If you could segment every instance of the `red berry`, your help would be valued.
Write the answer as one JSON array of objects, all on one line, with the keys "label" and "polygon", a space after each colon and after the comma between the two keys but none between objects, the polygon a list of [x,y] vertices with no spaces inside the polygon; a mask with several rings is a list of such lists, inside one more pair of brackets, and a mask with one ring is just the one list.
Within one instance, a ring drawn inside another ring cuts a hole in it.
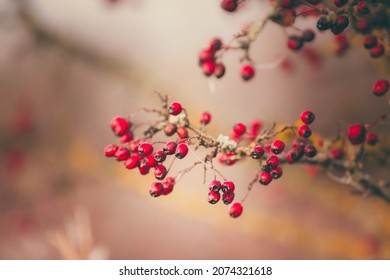
[{"label": "red berry", "polygon": [[222,186],[221,187],[221,182],[217,180],[213,180],[209,185],[209,190],[211,191],[218,192],[220,191]]},{"label": "red berry", "polygon": [[222,199],[223,203],[227,205],[231,203],[234,200],[235,194],[234,192],[227,192],[222,194]]},{"label": "red berry", "polygon": [[224,181],[226,182],[223,182],[221,187],[223,192],[225,193],[228,192],[234,192],[235,188],[235,186],[233,182],[229,181]]},{"label": "red berry", "polygon": [[356,22],[355,29],[360,32],[364,33],[368,31],[370,26],[369,25],[369,21],[368,23],[367,19],[363,18],[359,18]]},{"label": "red berry", "polygon": [[232,165],[238,160],[237,158],[237,154],[234,152],[224,153],[222,152],[217,155],[217,157],[218,161],[223,165],[231,166]]},{"label": "red berry", "polygon": [[203,112],[200,117],[200,123],[204,125],[206,125],[210,123],[211,119],[211,114],[208,112]]},{"label": "red berry", "polygon": [[116,156],[117,161],[123,161],[127,159],[130,155],[130,151],[127,148],[123,147],[119,147],[115,153],[115,158]]},{"label": "red berry", "polygon": [[246,81],[252,79],[255,74],[255,70],[252,65],[246,64],[241,67],[241,77]]},{"label": "red berry", "polygon": [[304,42],[301,37],[294,35],[292,35],[288,37],[287,45],[289,49],[294,50],[300,50],[304,44]]},{"label": "red berry", "polygon": [[158,165],[155,167],[154,174],[155,178],[158,180],[163,180],[166,176],[168,172],[165,166],[163,165]]},{"label": "red berry", "polygon": [[265,151],[263,147],[259,145],[253,147],[251,153],[251,157],[254,159],[259,159],[264,155]]},{"label": "red berry", "polygon": [[125,162],[125,164],[124,162],[126,168],[129,169],[133,169],[139,166],[140,162],[140,158],[139,155],[131,155]]},{"label": "red berry", "polygon": [[166,181],[162,182],[164,190],[163,191],[162,195],[167,195],[172,192],[174,187],[174,183],[172,183],[167,180],[164,180]]},{"label": "red berry", "polygon": [[389,89],[389,81],[387,80],[380,80],[376,81],[373,87],[373,94],[377,96],[381,96],[385,94]]},{"label": "red berry", "polygon": [[113,157],[118,149],[118,146],[114,144],[110,144],[105,147],[104,152],[105,156],[109,157]]},{"label": "red berry", "polygon": [[298,134],[302,137],[307,138],[311,136],[311,132],[312,134],[310,127],[306,125],[301,125],[303,126],[300,126],[298,130]]},{"label": "red berry", "polygon": [[378,138],[376,134],[374,133],[368,133],[366,137],[366,142],[367,144],[372,146],[376,144],[378,142]]},{"label": "red berry", "polygon": [[160,151],[156,151],[153,155],[156,162],[161,163],[165,161],[166,157],[166,155],[163,150],[158,150]]},{"label": "red berry", "polygon": [[222,45],[222,40],[219,38],[212,38],[209,44],[209,49],[214,52],[215,52],[221,49]]},{"label": "red berry", "polygon": [[283,174],[282,168],[281,167],[277,167],[273,169],[270,172],[270,174],[273,179],[277,179],[281,177]]},{"label": "red berry", "polygon": [[150,169],[150,167],[149,167],[141,162],[140,166],[139,167],[139,171],[141,175],[145,175],[149,173]]},{"label": "red berry", "polygon": [[120,117],[115,117],[111,122],[111,127],[116,135],[121,136],[128,132],[129,128],[130,128],[130,123],[129,121],[125,119]]},{"label": "red berry", "polygon": [[295,4],[295,0],[281,0],[280,3],[281,7],[285,9],[289,9],[293,7]]},{"label": "red berry", "polygon": [[363,1],[359,1],[356,6],[357,10],[359,14],[368,14],[370,12],[368,7],[366,3]]},{"label": "red berry", "polygon": [[291,164],[294,163],[298,161],[303,157],[304,153],[304,149],[301,147],[291,149],[287,154],[286,157],[287,162]]},{"label": "red berry", "polygon": [[207,76],[210,76],[215,72],[216,66],[215,62],[211,61],[207,61],[203,62],[201,66],[204,74]]},{"label": "red berry", "polygon": [[344,153],[342,149],[338,148],[334,148],[330,150],[330,156],[334,159],[342,159],[342,158],[344,155]]},{"label": "red berry", "polygon": [[215,65],[215,69],[214,74],[216,78],[222,78],[224,76],[226,69],[223,63],[216,63]]},{"label": "red berry", "polygon": [[268,185],[272,180],[272,178],[269,172],[263,171],[261,173],[260,171],[259,178],[259,183],[263,185]]},{"label": "red berry", "polygon": [[186,127],[182,126],[178,128],[177,129],[177,134],[180,139],[184,139],[188,138],[188,131]]},{"label": "red berry", "polygon": [[173,141],[170,141],[166,143],[163,149],[163,152],[167,155],[173,155],[175,152],[177,147],[177,143]]},{"label": "red berry", "polygon": [[238,122],[240,123],[236,123],[233,128],[234,133],[235,133],[240,136],[242,136],[246,131],[246,126],[242,123]]},{"label": "red berry", "polygon": [[232,204],[230,208],[229,209],[229,213],[230,217],[235,218],[239,217],[239,215],[240,217],[243,211],[243,207],[241,203],[235,202],[237,203]]},{"label": "red berry", "polygon": [[307,157],[312,158],[316,156],[317,154],[317,149],[312,145],[307,145],[304,149],[304,153]]},{"label": "red berry", "polygon": [[222,0],[221,5],[222,9],[223,9],[228,12],[233,12],[237,9],[238,5],[238,0]]},{"label": "red berry", "polygon": [[150,156],[147,156],[142,160],[143,164],[144,164],[149,167],[152,168],[150,167],[155,167],[157,165],[157,161],[155,159],[153,155],[148,155]]},{"label": "red berry", "polygon": [[123,143],[127,143],[133,140],[133,134],[130,132],[127,133],[121,136],[121,142]]},{"label": "red berry", "polygon": [[140,144],[138,148],[138,153],[142,156],[147,156],[152,154],[153,152],[153,147],[150,143],[146,142],[145,142],[141,144]]},{"label": "red berry", "polygon": [[172,102],[169,107],[168,110],[168,111],[170,114],[175,116],[181,113],[182,111],[182,105],[178,102]]},{"label": "red berry", "polygon": [[149,192],[151,196],[156,197],[160,196],[164,191],[164,187],[162,183],[158,182],[153,182],[149,188]]},{"label": "red berry", "polygon": [[372,58],[377,58],[381,57],[384,53],[384,46],[381,44],[377,44],[377,45],[373,47],[370,51],[370,54]]},{"label": "red berry", "polygon": [[279,158],[277,156],[273,155],[269,156],[266,160],[266,163],[271,169],[276,168],[279,164]]},{"label": "red berry", "polygon": [[213,61],[214,59],[214,53],[212,52],[208,49],[203,49],[200,54],[199,57],[199,63],[201,66],[204,62],[209,61]]},{"label": "red berry", "polygon": [[179,143],[177,146],[175,153],[175,156],[180,159],[184,158],[188,153],[188,151],[189,149],[187,144],[185,143]]},{"label": "red berry", "polygon": [[211,204],[215,204],[219,201],[221,197],[219,192],[211,191],[208,194],[208,202]]},{"label": "red berry", "polygon": [[353,124],[355,125],[350,125],[347,129],[347,134],[348,138],[352,145],[358,145],[364,142],[366,134],[366,130],[364,126],[360,124]]},{"label": "red berry", "polygon": [[177,129],[177,125],[173,123],[171,123],[167,124],[164,128],[164,132],[166,136],[171,136],[176,133]]},{"label": "red berry", "polygon": [[312,112],[308,110],[306,110],[301,113],[301,117],[300,117],[302,121],[303,122],[308,125],[312,123],[315,119],[315,114]]},{"label": "red berry", "polygon": [[345,15],[341,15],[337,16],[335,21],[332,27],[332,30],[331,30],[333,34],[337,35],[343,32],[345,28],[349,25],[349,20],[347,16]]},{"label": "red berry", "polygon": [[349,0],[333,0],[333,2],[337,7],[341,7],[345,5],[348,1]]},{"label": "red berry", "polygon": [[306,42],[310,42],[314,40],[315,36],[315,32],[311,29],[305,29],[302,34],[302,40]]},{"label": "red berry", "polygon": [[271,150],[275,155],[279,154],[283,151],[285,147],[285,143],[283,141],[279,140],[275,140],[271,145]]},{"label": "red berry", "polygon": [[378,41],[376,36],[370,35],[369,35],[364,38],[364,43],[363,43],[365,48],[368,49],[370,49],[376,46]]}]

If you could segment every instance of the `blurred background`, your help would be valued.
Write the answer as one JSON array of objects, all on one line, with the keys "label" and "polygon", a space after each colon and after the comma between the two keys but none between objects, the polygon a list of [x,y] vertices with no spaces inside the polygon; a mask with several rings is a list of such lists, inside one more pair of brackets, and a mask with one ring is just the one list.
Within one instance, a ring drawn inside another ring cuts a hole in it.
[{"label": "blurred background", "polygon": [[[269,125],[273,122],[292,122],[305,108],[314,111],[317,117],[314,129],[326,136],[335,135],[337,127],[356,122],[370,122],[389,110],[386,98],[372,98],[371,87],[374,81],[389,76],[387,65],[372,60],[362,48],[352,49],[342,57],[331,55],[334,45],[328,36],[321,34],[312,45],[312,51],[327,55],[326,59],[310,59],[310,55],[295,54],[286,49],[286,34],[279,26],[268,24],[250,52],[259,69],[252,81],[244,83],[239,74],[239,53],[229,53],[223,58],[227,69],[225,77],[219,80],[205,78],[198,65],[198,54],[215,35],[227,42],[249,22],[263,18],[269,10],[268,1],[249,1],[234,15],[227,14],[219,7],[219,1],[142,0],[1,0],[0,8],[0,259],[62,259],[66,258],[131,259],[390,259],[390,205],[378,198],[353,195],[349,187],[336,183],[317,170],[300,166],[286,167],[284,177],[265,188],[255,187],[246,202],[243,215],[238,219],[231,219],[224,204],[211,205],[207,203],[208,186],[203,184],[203,172],[200,167],[184,177],[168,197],[152,198],[148,193],[148,185],[155,180],[150,176],[142,176],[103,156],[105,144],[117,142],[108,124],[116,115],[125,116],[142,107],[152,108],[160,104],[155,91],[167,94],[174,100],[179,100],[196,120],[200,113],[208,109],[214,115],[209,130],[210,134],[228,133],[234,123],[259,118]],[[238,187],[237,196],[242,197],[256,170],[248,161],[229,168],[221,168]],[[308,18],[297,22],[300,27],[313,25],[313,19]],[[190,166],[195,157],[188,157],[177,170]],[[388,169],[378,174],[386,180]],[[388,132],[388,123],[379,128]],[[353,38],[352,43],[359,44],[359,38]]]}]

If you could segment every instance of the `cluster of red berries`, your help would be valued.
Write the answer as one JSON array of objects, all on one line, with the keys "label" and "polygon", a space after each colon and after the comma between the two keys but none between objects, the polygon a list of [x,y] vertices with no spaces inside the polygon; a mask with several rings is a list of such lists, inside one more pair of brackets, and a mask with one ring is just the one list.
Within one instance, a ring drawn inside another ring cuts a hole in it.
[{"label": "cluster of red berries", "polygon": [[348,139],[352,145],[359,145],[365,143],[372,146],[376,144],[378,141],[378,135],[372,132],[367,133],[368,126],[365,126],[361,124],[354,124],[347,127],[347,135]]}]

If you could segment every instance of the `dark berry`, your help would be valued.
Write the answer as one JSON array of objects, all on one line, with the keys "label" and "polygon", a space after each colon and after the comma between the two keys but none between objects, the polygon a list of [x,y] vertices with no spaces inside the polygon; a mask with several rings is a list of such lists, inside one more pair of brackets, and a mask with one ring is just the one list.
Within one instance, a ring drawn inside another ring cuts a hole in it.
[{"label": "dark berry", "polygon": [[345,5],[348,1],[349,0],[333,0],[333,2],[337,7],[341,7]]},{"label": "dark berry", "polygon": [[271,177],[274,179],[279,179],[283,174],[282,168],[281,167],[277,167],[273,169],[270,172]]},{"label": "dark berry", "polygon": [[366,137],[366,140],[365,140],[367,144],[373,146],[378,142],[378,138],[376,134],[374,133],[368,133]]},{"label": "dark berry", "polygon": [[372,35],[369,35],[364,38],[364,43],[363,43],[365,48],[368,49],[370,49],[376,46],[378,42],[377,37]]},{"label": "dark berry", "polygon": [[188,151],[189,149],[187,144],[185,143],[181,143],[177,145],[175,153],[175,156],[180,159],[184,158],[188,153]]},{"label": "dark berry", "polygon": [[167,136],[171,136],[176,133],[177,129],[177,125],[173,123],[171,123],[167,124],[164,128],[164,132]]},{"label": "dark berry", "polygon": [[252,65],[246,64],[241,67],[241,76],[243,80],[247,81],[251,79],[252,79],[255,74],[255,70]]},{"label": "dark berry", "polygon": [[352,145],[358,145],[364,142],[366,135],[366,130],[364,126],[360,124],[353,124],[355,125],[350,125],[347,129],[347,134],[348,138]]},{"label": "dark berry", "polygon": [[310,137],[312,132],[311,131],[311,130],[308,125],[303,125],[301,126],[300,126],[298,130],[298,134],[302,137],[306,138]]},{"label": "dark berry", "polygon": [[302,121],[304,123],[308,125],[312,123],[315,119],[315,114],[312,112],[308,110],[306,110],[302,112],[300,118]]},{"label": "dark berry", "polygon": [[389,81],[387,80],[380,80],[376,81],[373,87],[373,94],[377,96],[381,96],[385,94],[389,89]]},{"label": "dark berry", "polygon": [[178,102],[175,102],[171,103],[168,109],[168,111],[170,114],[175,116],[181,113],[182,111],[182,105]]},{"label": "dark berry", "polygon": [[149,192],[151,196],[156,197],[160,196],[164,191],[164,187],[162,183],[158,182],[154,182],[150,185],[149,190]]},{"label": "dark berry", "polygon": [[266,172],[267,171],[262,171],[261,173],[260,171],[259,178],[259,183],[263,185],[267,185],[272,181],[272,177],[271,177],[270,173]]},{"label": "dark berry", "polygon": [[177,147],[177,143],[173,141],[170,141],[166,143],[163,149],[163,152],[167,155],[173,155],[175,152]]},{"label": "dark berry", "polygon": [[291,164],[296,162],[300,160],[303,157],[304,153],[304,149],[302,148],[293,148],[287,153],[286,158],[287,162]]},{"label": "dark berry", "polygon": [[359,14],[360,14],[364,15],[369,13],[370,12],[368,7],[366,3],[363,1],[359,1],[356,6],[356,8]]},{"label": "dark berry", "polygon": [[251,157],[254,159],[259,159],[263,156],[265,152],[263,147],[259,145],[255,146],[254,146],[251,151]]},{"label": "dark berry", "polygon": [[371,47],[370,54],[372,58],[377,58],[381,57],[384,53],[384,46],[381,44],[377,44],[377,45],[372,48]]},{"label": "dark berry", "polygon": [[275,140],[271,145],[271,150],[275,155],[279,154],[283,151],[285,147],[285,143],[283,141],[279,140]]},{"label": "dark berry", "polygon": [[337,16],[335,21],[332,27],[332,33],[336,35],[337,35],[343,32],[345,28],[349,25],[349,20],[347,16],[343,15],[338,15],[340,16]]},{"label": "dark berry", "polygon": [[356,30],[360,32],[364,33],[368,31],[370,27],[369,22],[368,23],[367,19],[363,18],[359,18],[356,22],[355,27]]},{"label": "dark berry", "polygon": [[304,153],[306,157],[312,158],[316,156],[317,154],[317,149],[312,145],[307,145],[304,149]]},{"label": "dark berry", "polygon": [[215,204],[219,201],[221,197],[219,192],[211,191],[208,194],[208,202],[211,204]]},{"label": "dark berry", "polygon": [[154,149],[153,148],[152,144],[148,143],[149,142],[145,142],[141,144],[140,144],[138,148],[138,153],[142,156],[147,156],[152,154]]},{"label": "dark berry", "polygon": [[320,31],[324,31],[329,29],[332,28],[333,24],[332,22],[328,20],[325,16],[321,16],[317,22],[317,27]]},{"label": "dark berry", "polygon": [[234,200],[235,194],[234,192],[227,192],[222,194],[222,199],[223,203],[227,205],[231,203]]},{"label": "dark berry", "polygon": [[295,0],[280,0],[280,4],[282,8],[287,9],[288,9],[292,8],[295,4]]},{"label": "dark berry", "polygon": [[233,192],[235,190],[235,186],[233,182],[229,181],[224,181],[226,182],[223,182],[221,187],[223,192],[225,193],[228,192]]},{"label": "dark berry", "polygon": [[233,12],[237,9],[238,5],[238,0],[222,0],[221,5],[222,9],[223,9],[228,12]]},{"label": "dark berry", "polygon": [[305,29],[302,34],[302,40],[306,42],[310,42],[314,40],[315,36],[315,34],[313,30],[311,29]]},{"label": "dark berry", "polygon": [[237,203],[232,204],[230,208],[229,209],[229,213],[230,217],[234,218],[238,218],[240,215],[241,217],[241,215],[243,211],[243,207],[241,203],[235,202]]},{"label": "dark berry", "polygon": [[212,38],[209,44],[209,49],[214,52],[215,52],[221,49],[222,45],[222,42],[220,38]]},{"label": "dark berry", "polygon": [[105,147],[104,152],[105,156],[109,157],[113,157],[118,149],[118,146],[114,144],[110,144]]},{"label": "dark berry", "polygon": [[287,45],[289,49],[294,50],[300,50],[304,44],[304,42],[301,37],[294,35],[292,35],[288,37]]}]

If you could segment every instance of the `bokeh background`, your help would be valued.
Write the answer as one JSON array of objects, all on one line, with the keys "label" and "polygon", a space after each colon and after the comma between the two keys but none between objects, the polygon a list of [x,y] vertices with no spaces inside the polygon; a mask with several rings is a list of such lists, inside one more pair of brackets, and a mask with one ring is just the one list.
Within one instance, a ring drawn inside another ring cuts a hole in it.
[{"label": "bokeh background", "polygon": [[[219,8],[219,1],[202,0],[196,1],[119,0],[114,3],[104,0],[1,0],[0,8],[0,259],[61,259],[65,258],[156,259],[390,259],[390,205],[379,199],[352,194],[349,187],[336,183],[319,171],[299,166],[286,167],[284,177],[265,188],[255,187],[245,204],[244,214],[238,219],[231,219],[227,214],[227,207],[221,204],[211,205],[207,203],[207,185],[203,185],[202,169],[196,169],[181,180],[170,196],[159,198],[149,197],[148,188],[153,176],[141,176],[127,170],[120,164],[103,156],[103,149],[106,144],[116,141],[109,127],[110,120],[117,115],[125,116],[142,107],[150,108],[160,105],[154,92],[158,91],[182,102],[194,119],[204,110],[212,111],[213,121],[209,129],[210,134],[228,133],[233,123],[259,118],[269,125],[273,122],[290,122],[296,119],[302,110],[311,108],[318,115],[314,128],[323,135],[330,136],[336,133],[338,127],[354,122],[369,122],[388,110],[387,99],[372,98],[371,85],[378,78],[388,74],[386,65],[372,60],[362,48],[354,48],[342,57],[332,55],[334,45],[328,36],[321,34],[312,45],[314,51],[326,55],[326,59],[313,61],[309,56],[286,51],[286,33],[279,26],[267,25],[251,51],[259,69],[254,80],[244,84],[239,75],[239,55],[233,52],[226,55],[227,74],[222,80],[206,79],[197,65],[198,53],[214,35],[227,41],[246,24],[262,18],[270,10],[266,1],[249,1],[236,15],[228,15]],[[248,161],[227,169],[221,168],[238,187],[237,197],[242,197],[256,169]],[[312,25],[313,20],[309,18],[297,22],[300,27]],[[189,166],[194,159],[189,156],[176,170]],[[291,67],[284,67],[278,62],[287,60],[291,63]],[[385,178],[389,171],[385,169],[378,173]],[[379,129],[388,131],[388,124],[384,123]],[[352,43],[359,44],[359,38],[353,38]]]}]

